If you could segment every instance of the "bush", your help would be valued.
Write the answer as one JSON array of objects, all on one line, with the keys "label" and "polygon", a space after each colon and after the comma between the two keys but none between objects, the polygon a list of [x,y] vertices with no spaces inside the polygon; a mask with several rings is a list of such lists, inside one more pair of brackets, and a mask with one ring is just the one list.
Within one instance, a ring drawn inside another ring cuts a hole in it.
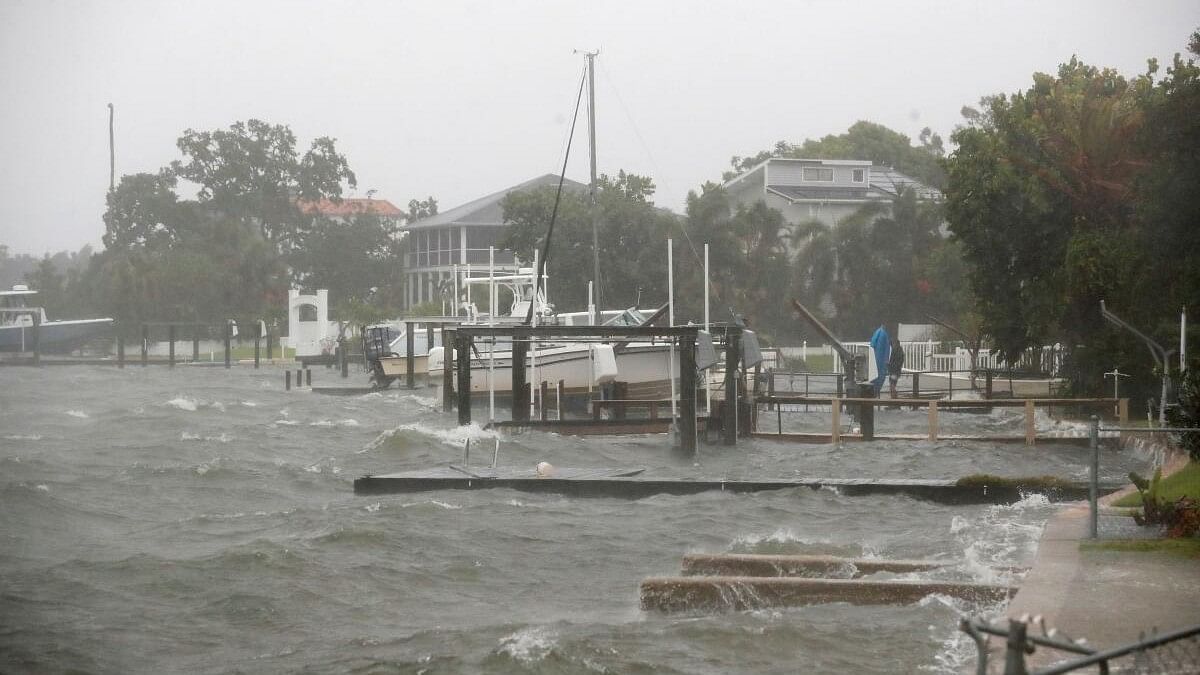
[{"label": "bush", "polygon": [[1178,390],[1179,405],[1168,408],[1166,415],[1169,424],[1174,427],[1197,428],[1197,431],[1183,433],[1179,435],[1180,446],[1186,450],[1193,461],[1200,461],[1200,361],[1193,361],[1187,370],[1183,373]]}]

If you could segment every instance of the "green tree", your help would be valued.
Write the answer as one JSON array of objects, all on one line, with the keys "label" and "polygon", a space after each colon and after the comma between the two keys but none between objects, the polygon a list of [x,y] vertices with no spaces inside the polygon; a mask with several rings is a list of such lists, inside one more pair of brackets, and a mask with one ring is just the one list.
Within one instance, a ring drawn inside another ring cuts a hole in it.
[{"label": "green tree", "polygon": [[945,175],[939,160],[945,155],[942,138],[928,128],[923,129],[919,138],[920,146],[913,146],[909,137],[879,124],[867,121],[858,121],[843,134],[826,136],[818,140],[809,138],[797,145],[780,140],[772,149],[747,157],[733,157],[731,161],[734,170],[725,174],[725,181],[771,157],[792,158],[869,160],[875,164],[888,166],[939,189],[945,185]]},{"label": "green tree", "polygon": [[107,208],[103,217],[105,226],[104,245],[111,249],[127,249],[143,247],[162,248],[171,246],[181,236],[181,230],[194,223],[194,214],[189,205],[181,202],[175,192],[177,181],[173,171],[163,170],[155,174],[143,173],[123,176],[115,189],[110,190],[106,198]]},{"label": "green tree", "polygon": [[345,157],[336,150],[334,138],[318,137],[301,157],[297,155],[295,134],[285,125],[275,125],[252,119],[246,122],[236,122],[226,130],[202,131],[186,130],[177,143],[186,160],[172,162],[172,169],[176,175],[201,186],[198,195],[200,202],[231,216],[252,219],[260,229],[263,239],[282,250],[292,248],[305,223],[297,207],[297,199],[313,202],[323,199],[341,201],[344,184],[354,189],[357,180]]},{"label": "green tree", "polygon": [[[666,241],[675,223],[675,216],[653,206],[654,184],[650,179],[621,171],[614,177],[603,174],[598,180],[597,203],[603,309],[625,308],[636,304],[640,298],[643,304],[665,302],[667,293],[666,272]],[[592,211],[585,192],[568,190],[563,193],[557,216],[549,260],[551,300],[565,310],[586,307],[588,282],[592,280]],[[547,187],[534,190],[510,193],[503,201],[505,232],[498,245],[514,251],[525,261],[532,261],[534,249],[542,250],[554,207],[556,188]]]},{"label": "green tree", "polygon": [[1177,59],[1166,80],[1155,85],[1156,63],[1151,61],[1146,74],[1131,78],[1072,59],[1060,67],[1056,75],[1036,74],[1028,91],[985,98],[981,110],[966,109],[967,124],[953,134],[957,149],[948,160],[947,211],[951,229],[962,242],[982,328],[1008,357],[1029,346],[1058,342],[1073,346],[1073,382],[1078,390],[1097,391],[1102,385],[1101,373],[1115,366],[1148,376],[1142,346],[1106,325],[1099,316],[1100,299],[1135,324],[1168,334],[1170,319],[1180,304],[1194,304],[1200,250],[1194,232],[1197,199],[1179,183],[1197,180],[1195,103],[1197,74],[1194,64]]}]

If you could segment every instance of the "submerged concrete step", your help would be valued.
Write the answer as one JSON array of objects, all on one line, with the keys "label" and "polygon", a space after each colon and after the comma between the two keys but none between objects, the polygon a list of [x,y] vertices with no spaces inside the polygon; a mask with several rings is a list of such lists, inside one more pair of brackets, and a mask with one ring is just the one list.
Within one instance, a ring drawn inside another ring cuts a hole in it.
[{"label": "submerged concrete step", "polygon": [[640,603],[642,609],[662,612],[743,610],[770,607],[791,607],[832,603],[847,603],[859,605],[888,605],[911,604],[931,595],[942,595],[979,603],[993,603],[1008,600],[1017,590],[1010,586],[965,582],[914,581],[873,581],[849,579],[814,579],[808,578],[731,576],[709,577],[683,576],[679,577],[654,577],[643,580],[640,587]]},{"label": "submerged concrete step", "polygon": [[824,555],[742,554],[685,554],[682,561],[682,574],[686,576],[710,575],[715,576],[782,577],[820,577],[855,578],[880,572],[903,573],[926,571],[940,568],[953,563],[941,561],[895,560],[848,558]]}]

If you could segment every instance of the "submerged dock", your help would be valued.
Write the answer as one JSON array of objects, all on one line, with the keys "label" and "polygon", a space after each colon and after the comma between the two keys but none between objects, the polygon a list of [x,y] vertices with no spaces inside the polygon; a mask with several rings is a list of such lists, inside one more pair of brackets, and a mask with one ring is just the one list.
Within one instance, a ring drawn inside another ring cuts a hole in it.
[{"label": "submerged dock", "polygon": [[[642,468],[615,469],[595,468],[557,468],[552,475],[539,477],[534,469],[444,466],[424,470],[363,476],[354,481],[355,494],[395,494],[447,490],[511,489],[520,491],[559,494],[574,497],[600,497],[638,499],[659,494],[688,495],[711,491],[748,493],[805,487],[813,489],[830,488],[848,496],[891,494],[949,504],[1012,503],[1031,493],[1040,493],[1055,501],[1083,499],[1089,494],[1087,482],[1044,485],[1033,479],[1024,484],[1021,479],[1006,480],[994,485],[977,482],[963,483],[950,479],[767,478],[763,479],[647,476]],[[1115,491],[1120,485],[1100,485],[1101,493]]]}]

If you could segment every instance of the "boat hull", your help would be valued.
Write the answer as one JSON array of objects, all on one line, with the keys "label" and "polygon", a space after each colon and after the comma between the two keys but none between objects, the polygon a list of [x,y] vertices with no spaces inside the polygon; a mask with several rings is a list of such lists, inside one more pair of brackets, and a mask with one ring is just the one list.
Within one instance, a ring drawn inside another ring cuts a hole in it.
[{"label": "boat hull", "polygon": [[[103,334],[112,328],[113,319],[93,319],[88,320],[54,321],[42,323],[39,328],[38,348],[41,353],[64,353],[80,347],[89,340]],[[21,325],[0,326],[0,352],[10,352],[33,351],[33,326]]]}]

